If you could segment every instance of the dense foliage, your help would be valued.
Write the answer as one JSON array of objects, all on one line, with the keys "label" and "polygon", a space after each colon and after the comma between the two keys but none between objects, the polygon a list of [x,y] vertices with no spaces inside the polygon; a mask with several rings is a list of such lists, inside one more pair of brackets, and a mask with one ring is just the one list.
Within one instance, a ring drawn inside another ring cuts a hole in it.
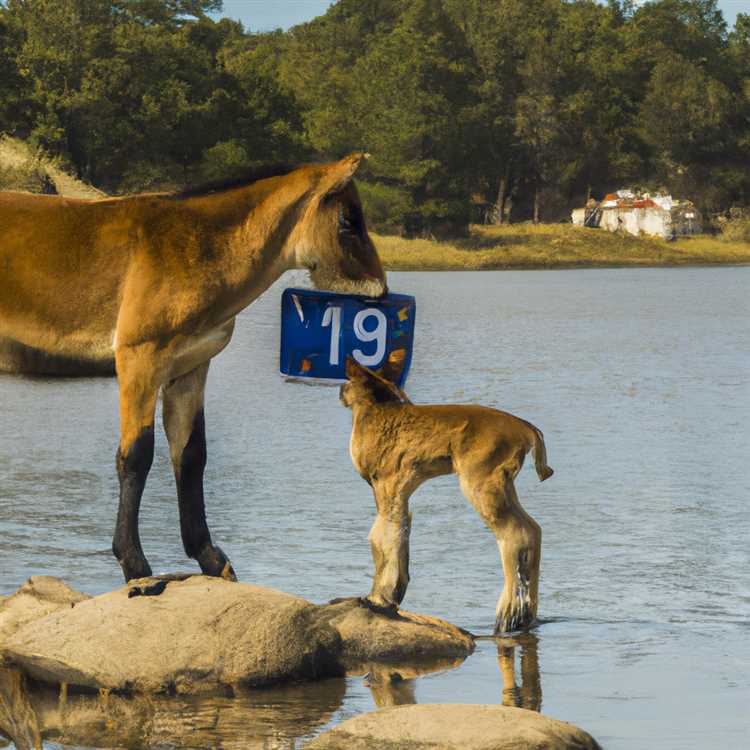
[{"label": "dense foliage", "polygon": [[750,202],[750,15],[741,14],[730,32],[714,0],[655,0],[639,5],[625,0],[409,0],[338,0],[324,16],[285,32],[253,35],[231,20],[212,20],[221,7],[219,0],[8,0],[0,3],[0,131],[27,139],[66,161],[79,177],[112,192],[172,186],[227,174],[261,162],[329,158],[360,148],[373,153],[361,185],[370,215],[377,224],[413,234],[450,232],[486,216],[497,223],[513,218],[559,219],[572,205],[620,186],[665,187],[713,212]]}]

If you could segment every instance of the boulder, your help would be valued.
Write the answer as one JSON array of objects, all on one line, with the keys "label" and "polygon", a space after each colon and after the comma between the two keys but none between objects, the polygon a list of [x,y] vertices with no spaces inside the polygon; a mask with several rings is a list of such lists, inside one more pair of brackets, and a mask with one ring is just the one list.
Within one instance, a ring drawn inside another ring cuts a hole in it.
[{"label": "boulder", "polygon": [[340,658],[349,674],[358,674],[370,671],[374,665],[408,665],[415,674],[454,666],[474,651],[474,638],[470,633],[438,618],[402,611],[376,610],[363,606],[360,599],[351,598],[337,601],[319,608],[319,620],[335,628],[341,637],[342,647]]},{"label": "boulder", "polygon": [[254,687],[368,671],[373,664],[419,663],[423,671],[455,664],[474,650],[473,636],[441,620],[406,613],[373,612],[355,598],[321,606],[279,591],[202,576],[141,579],[115,591],[90,598],[76,593],[55,579],[33,579],[1,605],[0,656],[5,663],[42,682],[133,693],[193,693],[213,691],[223,686]]},{"label": "boulder", "polygon": [[303,746],[305,750],[406,750],[602,750],[597,742],[587,733],[570,724],[552,719],[529,710],[497,705],[425,705],[399,706],[361,715],[346,721]]},{"label": "boulder", "polygon": [[40,619],[50,613],[69,608],[91,597],[75,591],[57,578],[48,576],[36,576],[31,578],[11,596],[0,598],[0,645],[24,624]]}]

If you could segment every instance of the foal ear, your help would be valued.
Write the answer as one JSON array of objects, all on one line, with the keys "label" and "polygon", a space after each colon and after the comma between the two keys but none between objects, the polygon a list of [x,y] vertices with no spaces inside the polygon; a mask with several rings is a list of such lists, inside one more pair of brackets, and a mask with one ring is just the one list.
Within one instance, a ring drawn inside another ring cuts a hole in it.
[{"label": "foal ear", "polygon": [[357,152],[351,154],[336,162],[326,166],[319,188],[320,192],[326,197],[340,192],[350,183],[361,164],[370,155],[363,152]]},{"label": "foal ear", "polygon": [[346,375],[349,380],[359,379],[363,379],[367,377],[368,371],[362,366],[351,356],[347,356],[346,359],[345,371]]},{"label": "foal ear", "polygon": [[392,351],[383,365],[377,372],[383,377],[393,383],[397,383],[402,373],[406,359],[406,349],[397,349]]},{"label": "foal ear", "polygon": [[361,365],[351,357],[346,358],[346,374],[349,381],[357,380],[370,391],[378,402],[391,401],[399,401],[403,403],[411,403],[405,393],[393,382],[382,375],[382,370],[377,372]]}]

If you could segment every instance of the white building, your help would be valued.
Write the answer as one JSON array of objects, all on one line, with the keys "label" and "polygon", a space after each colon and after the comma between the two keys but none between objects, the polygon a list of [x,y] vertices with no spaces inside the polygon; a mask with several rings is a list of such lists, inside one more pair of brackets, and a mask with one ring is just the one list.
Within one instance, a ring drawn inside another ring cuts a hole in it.
[{"label": "white building", "polygon": [[673,199],[671,195],[657,195],[653,197],[646,193],[639,195],[629,190],[621,190],[616,193],[607,194],[601,202],[590,201],[587,207],[572,210],[572,224],[580,226],[598,227],[611,231],[624,231],[636,236],[643,234],[669,240],[679,236],[684,236],[699,233],[702,228],[699,214],[690,201],[680,201]]}]

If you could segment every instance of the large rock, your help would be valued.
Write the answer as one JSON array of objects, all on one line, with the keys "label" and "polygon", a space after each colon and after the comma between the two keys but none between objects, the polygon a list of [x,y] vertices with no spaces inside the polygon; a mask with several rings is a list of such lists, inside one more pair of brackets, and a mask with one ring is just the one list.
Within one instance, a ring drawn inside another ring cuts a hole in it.
[{"label": "large rock", "polygon": [[62,609],[68,609],[90,597],[75,591],[58,579],[50,576],[36,576],[29,579],[13,596],[0,598],[0,645],[17,630],[27,623],[40,619],[46,615]]},{"label": "large rock", "polygon": [[552,719],[529,710],[495,705],[411,705],[384,709],[374,713],[363,714],[347,721],[305,745],[304,750],[427,750],[601,750],[597,742],[585,732],[570,724]]},{"label": "large rock", "polygon": [[374,665],[402,665],[410,667],[418,674],[435,669],[455,666],[474,650],[474,640],[471,634],[441,619],[402,611],[394,612],[375,611],[361,605],[360,599],[347,599],[319,607],[318,618],[336,629],[341,638],[342,646],[340,658],[348,673],[363,673],[371,670]]},{"label": "large rock", "polygon": [[[34,579],[0,606],[0,654],[6,663],[43,682],[138,693],[195,693],[227,686],[265,686],[286,681],[314,679],[367,670],[373,664],[421,663],[426,671],[429,661],[439,668],[466,657],[475,648],[472,636],[440,620],[403,613],[374,613],[353,599],[322,607],[280,591],[195,575],[182,580],[170,580],[146,579],[89,599],[61,585]],[[164,590],[157,595],[130,596],[135,586],[140,591],[155,585]]]}]

